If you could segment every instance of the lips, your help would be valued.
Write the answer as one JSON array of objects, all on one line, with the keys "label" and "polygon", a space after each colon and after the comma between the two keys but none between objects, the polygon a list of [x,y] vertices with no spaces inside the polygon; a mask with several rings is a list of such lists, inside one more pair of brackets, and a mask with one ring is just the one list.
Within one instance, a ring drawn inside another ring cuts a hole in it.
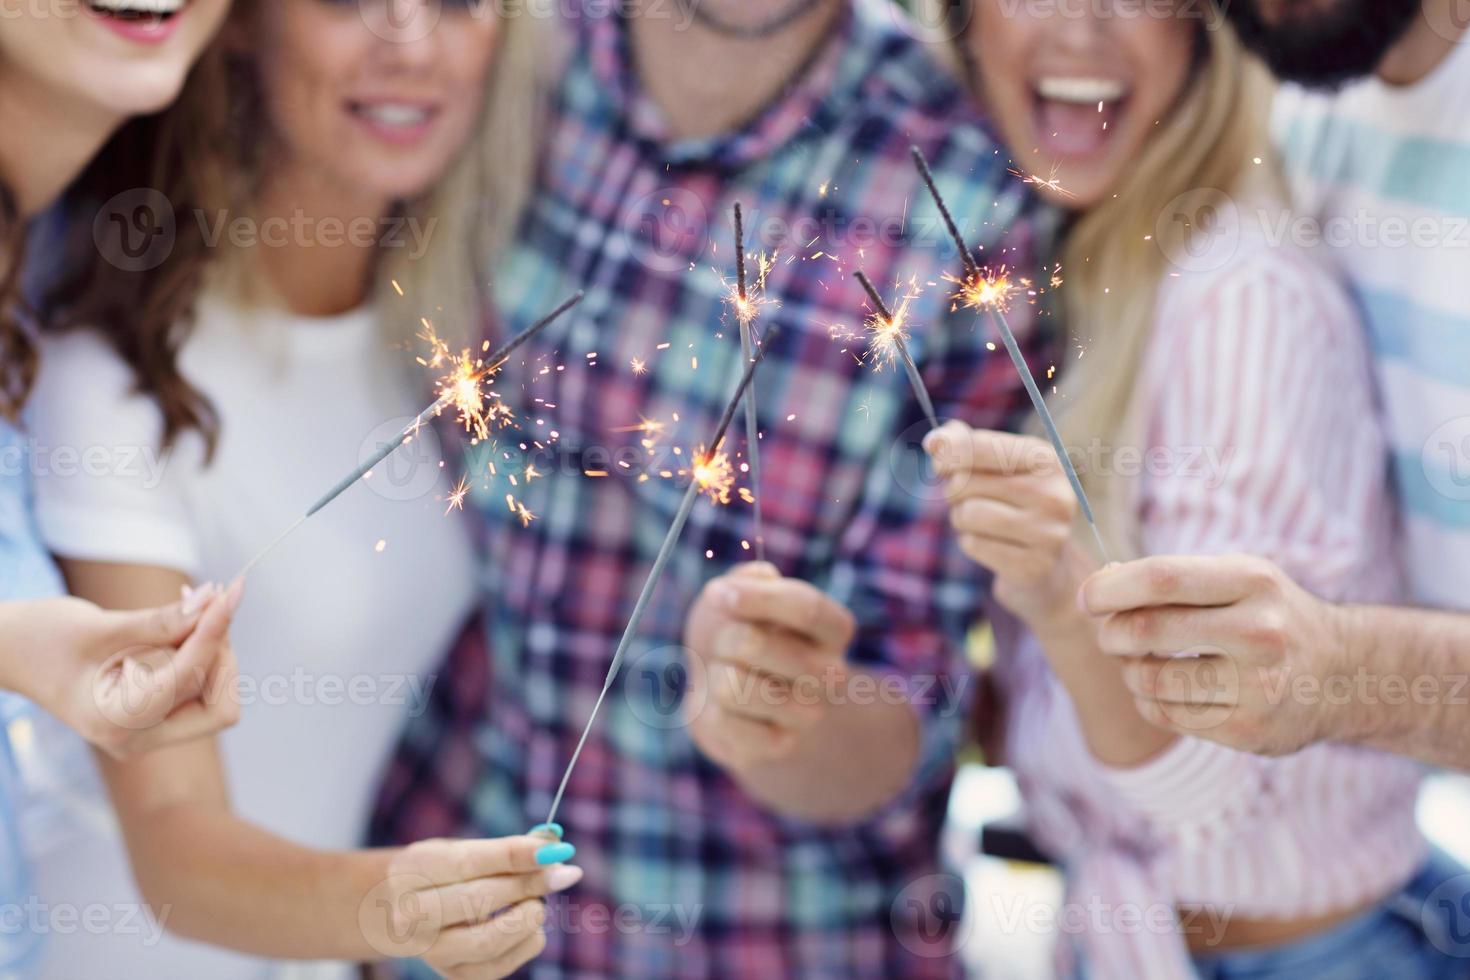
[{"label": "lips", "polygon": [[1037,80],[1034,86],[1036,125],[1042,148],[1053,156],[1087,156],[1101,152],[1108,143],[1129,93],[1125,85],[1116,79],[1080,76],[1047,76]]},{"label": "lips", "polygon": [[107,26],[116,34],[130,41],[152,44],[160,43],[172,35],[180,15],[188,5],[189,0],[86,0],[86,7],[90,15]]},{"label": "lips", "polygon": [[427,135],[441,112],[438,104],[397,99],[376,99],[372,100],[355,100],[347,102],[347,110],[362,126],[379,139],[392,144],[403,145],[416,142]]}]

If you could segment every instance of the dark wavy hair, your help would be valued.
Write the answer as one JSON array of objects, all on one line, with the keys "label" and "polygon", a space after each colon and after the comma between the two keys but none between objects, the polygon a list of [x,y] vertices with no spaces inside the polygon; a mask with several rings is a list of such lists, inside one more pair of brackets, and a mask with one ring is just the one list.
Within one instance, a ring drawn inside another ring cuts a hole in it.
[{"label": "dark wavy hair", "polygon": [[[212,47],[191,71],[178,102],[165,111],[125,122],[64,193],[43,224],[56,230],[44,249],[55,263],[32,278],[23,267],[29,230],[9,193],[0,193],[0,364],[0,413],[18,420],[35,379],[39,358],[34,330],[57,331],[86,328],[99,332],[134,371],[138,391],[154,398],[162,413],[164,446],[188,428],[200,431],[212,452],[218,422],[210,404],[180,373],[177,354],[192,327],[193,308],[206,267],[208,246],[195,212],[223,195],[225,176],[217,151],[227,113],[222,52]],[[132,216],[118,211],[146,201],[150,220],[171,229],[155,252],[135,256],[124,239]],[[35,308],[24,307],[29,292]]]}]

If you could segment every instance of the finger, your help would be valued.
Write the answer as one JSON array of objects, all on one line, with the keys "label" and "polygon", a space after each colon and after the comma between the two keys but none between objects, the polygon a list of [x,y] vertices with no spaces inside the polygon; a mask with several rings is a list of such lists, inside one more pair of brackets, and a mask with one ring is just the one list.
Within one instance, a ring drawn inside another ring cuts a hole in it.
[{"label": "finger", "polygon": [[734,664],[718,661],[710,665],[708,676],[708,692],[714,704],[731,717],[766,723],[779,729],[790,731],[803,731],[815,725],[824,714],[820,680],[813,678],[807,682],[793,683]]},{"label": "finger", "polygon": [[523,874],[499,875],[451,884],[437,889],[438,906],[442,911],[444,926],[451,926],[487,920],[509,907],[530,899],[540,899],[551,893],[571,887],[582,877],[582,870],[573,865]]},{"label": "finger", "polygon": [[528,937],[539,934],[545,921],[546,911],[544,904],[538,899],[528,899],[508,909],[500,915],[472,924],[460,925],[444,930],[430,953],[435,964],[451,967],[491,963],[515,948]]},{"label": "finger", "polygon": [[781,575],[778,569],[771,563],[762,561],[750,561],[736,566],[728,575],[732,577],[746,578],[762,580],[779,580]]},{"label": "finger", "polygon": [[717,597],[730,617],[750,622],[782,627],[824,646],[846,648],[855,633],[855,621],[848,610],[811,584],[797,579],[784,578],[777,581],[757,581],[728,579],[720,585]]},{"label": "finger", "polygon": [[1126,659],[1122,665],[1123,683],[1137,699],[1152,701],[1167,705],[1199,707],[1228,707],[1238,704],[1238,686],[1225,683],[1226,679],[1233,676],[1231,665],[1222,657],[1170,657],[1147,656]]},{"label": "finger", "polygon": [[228,632],[243,591],[243,579],[232,585],[229,591],[212,599],[205,608],[201,619],[180,648],[176,661],[177,668],[182,676],[196,675],[207,676],[212,672],[221,652],[228,645]]},{"label": "finger", "polygon": [[1240,601],[1261,584],[1266,565],[1255,560],[1231,556],[1166,556],[1147,558],[1108,567],[1094,574],[1082,586],[1081,597],[1085,610],[1093,616],[1164,605],[1221,606]]},{"label": "finger", "polygon": [[1267,640],[1269,622],[1254,619],[1239,606],[1214,607],[1160,606],[1117,613],[1108,616],[1096,625],[1095,633],[1099,649],[1108,655],[1134,657],[1150,654],[1217,653],[1226,650],[1237,656],[1250,654],[1257,640]]},{"label": "finger", "polygon": [[1036,520],[1028,520],[1024,511],[1010,503],[992,499],[975,497],[965,500],[951,507],[950,520],[952,528],[958,533],[991,538],[1024,547],[1041,542]]},{"label": "finger", "polygon": [[168,745],[180,744],[216,734],[237,724],[240,717],[240,700],[238,694],[238,663],[227,645],[202,695],[196,700],[178,705],[168,716],[156,725],[138,732],[129,739],[125,751],[131,755],[140,755]]},{"label": "finger", "polygon": [[744,665],[776,677],[791,679],[811,674],[824,658],[821,651],[813,647],[809,640],[784,629],[767,627],[736,621],[720,630],[715,639],[712,659]]},{"label": "finger", "polygon": [[784,757],[795,747],[795,734],[770,724],[732,714],[716,703],[709,703],[700,716],[701,726],[708,736],[705,752],[719,764],[735,768],[745,768],[751,764]]},{"label": "finger", "polygon": [[969,472],[1013,476],[1030,473],[1046,472],[1061,468],[1055,452],[1047,442],[1033,437],[990,430],[976,430],[961,426],[951,429],[951,422],[926,439],[925,446],[933,458],[937,472],[943,475]]},{"label": "finger", "polygon": [[148,609],[105,612],[105,637],[112,650],[119,651],[138,646],[175,647],[187,637],[201,618],[203,607],[196,604],[187,610],[183,600],[169,605]]},{"label": "finger", "polygon": [[537,850],[547,842],[534,837],[523,836],[474,840],[436,840],[420,842],[409,849],[410,864],[402,871],[421,875],[435,885],[445,885],[498,875],[529,873],[540,869],[535,857]]},{"label": "finger", "polygon": [[498,979],[515,973],[545,950],[546,944],[546,937],[544,929],[527,937],[502,956],[487,965],[486,977]]},{"label": "finger", "polygon": [[1041,574],[1036,567],[1038,563],[1034,552],[1028,548],[1020,547],[1009,542],[963,534],[958,540],[959,549],[973,561],[998,575],[1011,576],[1023,581],[1037,579]]}]

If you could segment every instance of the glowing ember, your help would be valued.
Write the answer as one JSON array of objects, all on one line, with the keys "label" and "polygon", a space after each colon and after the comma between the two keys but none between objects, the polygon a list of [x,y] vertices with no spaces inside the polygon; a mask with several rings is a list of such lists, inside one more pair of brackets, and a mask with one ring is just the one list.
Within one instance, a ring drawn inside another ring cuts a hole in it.
[{"label": "glowing ember", "polygon": [[904,356],[903,349],[908,339],[908,311],[915,294],[909,293],[904,296],[893,310],[891,318],[883,315],[882,311],[875,311],[868,316],[865,324],[868,330],[868,359],[878,371],[896,363]]},{"label": "glowing ember", "polygon": [[465,499],[469,492],[470,487],[466,479],[462,478],[459,482],[451,491],[447,499],[448,505],[445,511],[446,515],[455,510],[462,510]]},{"label": "glowing ember", "polygon": [[995,310],[1003,313],[1009,310],[1011,297],[1019,287],[1013,282],[1004,265],[992,269],[988,267],[980,270],[977,275],[962,281],[946,276],[947,280],[955,283],[960,287],[955,298],[964,306],[978,310]]}]

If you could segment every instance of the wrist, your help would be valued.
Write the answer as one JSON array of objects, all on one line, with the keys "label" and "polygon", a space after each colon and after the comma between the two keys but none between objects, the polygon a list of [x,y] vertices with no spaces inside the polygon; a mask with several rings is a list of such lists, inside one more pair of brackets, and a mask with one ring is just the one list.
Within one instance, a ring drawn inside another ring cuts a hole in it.
[{"label": "wrist", "polygon": [[[1373,624],[1369,609],[1359,606],[1324,603],[1329,640],[1321,677],[1324,682],[1333,677],[1352,679],[1371,662],[1374,643],[1370,635]],[[1322,740],[1355,743],[1369,743],[1391,722],[1379,698],[1348,698],[1340,704],[1328,699],[1329,710],[1322,712],[1322,731],[1318,734]]]}]

